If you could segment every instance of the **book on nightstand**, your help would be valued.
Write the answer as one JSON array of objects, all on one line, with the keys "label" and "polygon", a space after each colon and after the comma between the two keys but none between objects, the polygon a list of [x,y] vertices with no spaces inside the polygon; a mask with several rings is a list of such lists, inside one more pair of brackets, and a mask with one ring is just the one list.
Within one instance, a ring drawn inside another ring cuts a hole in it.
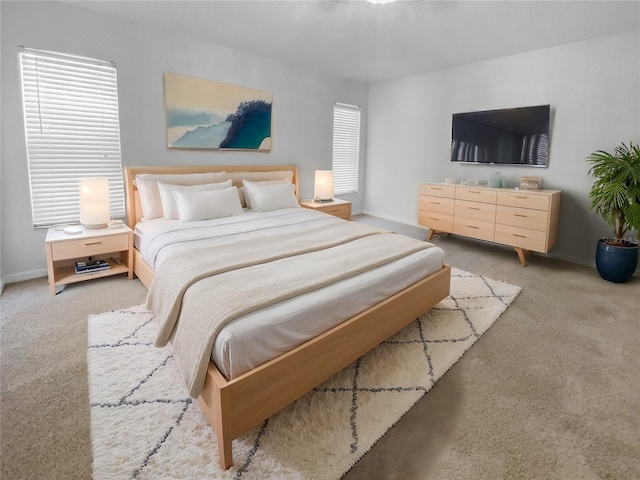
[{"label": "book on nightstand", "polygon": [[108,262],[104,260],[96,260],[94,261],[89,261],[75,262],[74,268],[76,274],[86,274],[95,273],[108,270],[111,268]]}]

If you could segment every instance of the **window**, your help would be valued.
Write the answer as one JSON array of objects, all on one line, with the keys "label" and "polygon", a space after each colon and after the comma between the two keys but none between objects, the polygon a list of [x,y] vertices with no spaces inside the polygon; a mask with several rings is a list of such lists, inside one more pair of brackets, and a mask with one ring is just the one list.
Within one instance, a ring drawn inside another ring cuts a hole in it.
[{"label": "window", "polygon": [[359,152],[360,136],[360,120],[361,114],[360,107],[337,103],[334,106],[333,147],[333,164],[332,168],[334,175],[334,194],[339,195],[343,194],[356,193],[358,189]]},{"label": "window", "polygon": [[68,55],[19,47],[19,53],[22,76],[23,103],[34,227],[41,227],[67,223],[77,223],[79,219],[79,198],[78,179],[90,177],[109,177],[111,218],[124,217],[124,195],[121,163],[116,69],[113,63]]}]

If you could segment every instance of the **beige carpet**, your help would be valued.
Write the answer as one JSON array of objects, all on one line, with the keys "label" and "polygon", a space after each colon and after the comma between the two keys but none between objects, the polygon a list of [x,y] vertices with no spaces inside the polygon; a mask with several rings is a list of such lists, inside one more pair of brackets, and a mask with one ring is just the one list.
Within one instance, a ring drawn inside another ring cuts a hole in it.
[{"label": "beige carpet", "polygon": [[[522,286],[524,290],[500,319],[406,415],[343,477],[347,480],[364,479],[442,480],[461,479],[640,479],[640,393],[638,301],[640,294],[640,277],[621,285],[604,282],[594,269],[534,255],[526,268],[521,267],[513,251],[445,235],[433,241],[445,250],[450,265]],[[45,278],[6,286],[0,299],[1,319],[1,440],[1,479],[88,479],[92,475],[86,354],[87,315],[143,303],[146,291],[139,281],[113,277],[67,287],[59,296],[49,296]]]}]

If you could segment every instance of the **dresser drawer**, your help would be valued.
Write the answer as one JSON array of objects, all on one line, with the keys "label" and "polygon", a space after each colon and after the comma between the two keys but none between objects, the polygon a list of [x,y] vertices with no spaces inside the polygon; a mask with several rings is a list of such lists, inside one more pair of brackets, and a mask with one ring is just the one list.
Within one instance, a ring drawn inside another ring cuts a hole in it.
[{"label": "dresser drawer", "polygon": [[442,184],[419,184],[419,194],[422,195],[435,196],[439,197],[454,198],[455,195],[456,187]]},{"label": "dresser drawer", "polygon": [[69,259],[74,259],[102,254],[129,250],[129,232],[117,235],[101,236],[91,238],[91,237],[74,240],[56,242],[51,245],[52,251],[53,261]]},{"label": "dresser drawer", "polygon": [[456,199],[481,202],[486,203],[496,203],[497,192],[495,190],[491,190],[483,188],[465,187],[458,187],[456,190],[455,197]]},{"label": "dresser drawer", "polygon": [[529,208],[548,211],[549,209],[549,202],[550,196],[542,194],[528,193],[521,191],[505,191],[503,192],[498,192],[497,202],[499,205],[503,205],[517,207]]},{"label": "dresser drawer", "polygon": [[453,216],[439,213],[429,212],[418,210],[418,224],[430,228],[431,230],[450,233],[453,232]]},{"label": "dresser drawer", "polygon": [[495,224],[495,242],[503,244],[543,253],[547,253],[546,242],[546,233],[544,232],[506,225]]},{"label": "dresser drawer", "polygon": [[450,215],[454,215],[454,199],[450,198],[420,195],[418,196],[418,209],[428,212],[439,213]]},{"label": "dresser drawer", "polygon": [[454,220],[454,226],[453,233],[483,240],[492,241],[494,240],[494,230],[495,224],[492,222],[487,222],[471,219],[459,218],[456,216]]},{"label": "dresser drawer", "polygon": [[541,231],[546,232],[548,228],[548,221],[549,213],[544,210],[540,210],[512,207],[501,205],[497,205],[496,223]]},{"label": "dresser drawer", "polygon": [[487,222],[494,222],[496,217],[496,204],[476,202],[461,200],[455,200],[455,218],[461,217],[460,218],[476,220]]}]

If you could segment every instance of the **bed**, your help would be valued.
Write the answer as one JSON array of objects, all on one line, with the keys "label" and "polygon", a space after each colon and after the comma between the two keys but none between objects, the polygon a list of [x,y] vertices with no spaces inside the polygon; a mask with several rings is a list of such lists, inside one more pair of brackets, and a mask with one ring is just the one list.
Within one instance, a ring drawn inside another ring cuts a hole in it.
[{"label": "bed", "polygon": [[[337,278],[336,282],[329,281],[322,289],[315,287],[283,297],[286,301],[261,306],[281,322],[280,331],[296,331],[301,311],[321,322],[324,311],[322,305],[335,304],[355,313],[334,325],[317,325],[321,332],[290,348],[279,344],[280,353],[270,359],[266,353],[243,366],[236,360],[227,362],[215,353],[232,347],[217,347],[209,351],[201,383],[189,391],[198,401],[218,440],[220,466],[226,470],[233,464],[232,441],[289,404],[376,346],[435,305],[449,294],[450,268],[441,261],[432,262],[428,276],[417,274],[416,261],[427,261],[426,248],[410,246],[410,252],[387,261],[383,259],[371,272]],[[261,214],[246,210],[242,214],[214,221],[210,226],[207,222],[192,222],[188,227],[189,243],[182,238],[184,225],[166,227],[170,222],[142,220],[143,212],[138,180],[147,175],[213,174],[225,175],[236,188],[242,187],[242,178],[250,175],[253,181],[271,180],[276,172],[287,172],[297,198],[297,170],[293,165],[268,166],[134,167],[125,167],[128,222],[137,232],[133,271],[150,290],[149,298],[160,298],[158,310],[161,317],[163,300],[174,295],[171,285],[178,285],[170,276],[183,265],[186,273],[191,267],[179,257],[184,254],[181,245],[194,243],[203,251],[211,249],[210,241],[229,256],[233,256],[234,240],[241,237],[238,245],[255,245],[241,236],[234,236],[240,228],[247,237],[253,237],[254,225],[268,221],[282,238],[291,238],[291,248],[283,241],[276,242],[273,248],[251,248],[260,259],[260,268],[271,268],[275,260],[267,262],[260,255],[277,255],[279,249],[308,247],[318,235],[310,234],[312,226],[332,237],[352,236],[364,245],[380,232],[371,233],[362,225],[358,226],[315,211],[293,208]],[[188,286],[179,309],[180,323],[195,315],[194,286]],[[388,286],[375,284],[384,268],[405,282],[397,293],[388,294]],[[267,330],[258,330],[263,309],[257,309],[242,316],[246,331],[256,331],[261,338],[266,338]],[[150,238],[161,237],[153,232],[170,232],[164,236],[177,236],[180,240],[155,249],[149,249]],[[324,263],[347,246],[337,244],[330,249],[320,246],[313,254]],[[177,347],[184,341],[171,326],[165,336]],[[364,308],[360,297],[368,290],[375,292]],[[277,257],[278,262],[296,262],[306,255],[299,254],[293,259]],[[386,234],[385,242],[403,241],[399,235]],[[340,301],[328,302],[319,295],[334,295]],[[237,336],[223,334],[229,326],[223,326],[217,339]],[[283,279],[301,289],[305,279],[293,282]],[[216,287],[216,292],[224,291],[226,280]],[[158,278],[151,286],[157,269]],[[289,302],[302,302],[292,307]],[[387,253],[381,250],[374,257]],[[231,229],[233,235],[229,235],[225,229]],[[206,283],[202,279],[196,286]],[[356,243],[350,240],[343,245]]]}]

